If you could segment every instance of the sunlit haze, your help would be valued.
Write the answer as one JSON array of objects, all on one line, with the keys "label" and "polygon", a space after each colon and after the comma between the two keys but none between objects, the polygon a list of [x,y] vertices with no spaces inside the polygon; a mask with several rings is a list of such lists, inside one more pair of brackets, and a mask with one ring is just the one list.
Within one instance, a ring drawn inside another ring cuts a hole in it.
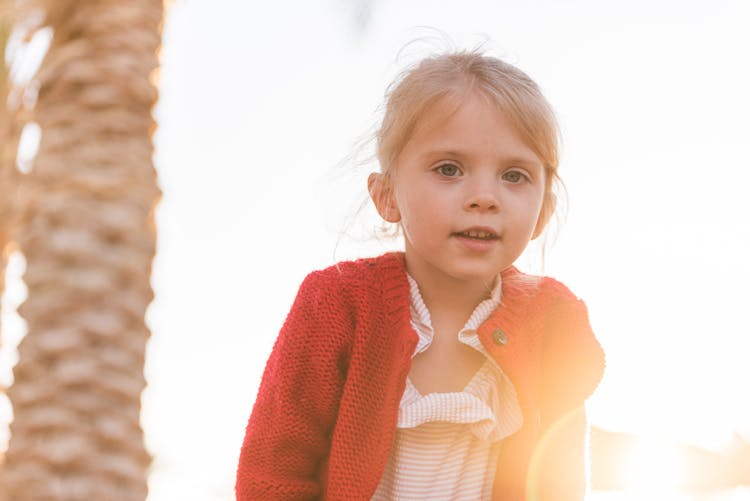
[{"label": "sunlit haze", "polygon": [[[399,245],[366,236],[378,223],[371,210],[357,211],[365,196],[365,178],[374,166],[349,160],[360,138],[372,130],[386,86],[405,64],[425,53],[425,43],[402,47],[416,37],[437,35],[432,26],[466,49],[482,43],[490,53],[519,66],[538,82],[558,114],[563,136],[561,175],[567,187],[567,211],[543,252],[534,247],[519,263],[522,268],[560,278],[589,305],[592,325],[607,353],[607,375],[588,406],[591,425],[609,430],[642,435],[719,451],[738,433],[750,441],[750,317],[750,223],[748,139],[750,135],[750,4],[746,0],[598,2],[594,0],[466,2],[395,1],[251,2],[182,0],[172,3],[164,28],[155,160],[164,194],[158,213],[159,244],[153,278],[156,297],[147,317],[153,333],[148,352],[143,414],[147,445],[153,456],[149,501],[233,499],[234,474],[244,431],[266,358],[301,281],[308,272],[351,257],[376,254]],[[630,492],[592,494],[591,500],[692,500],[678,492],[680,459],[671,449],[645,444],[634,451]],[[705,500],[750,500],[750,490],[735,489]],[[17,324],[6,311],[5,331]]]}]

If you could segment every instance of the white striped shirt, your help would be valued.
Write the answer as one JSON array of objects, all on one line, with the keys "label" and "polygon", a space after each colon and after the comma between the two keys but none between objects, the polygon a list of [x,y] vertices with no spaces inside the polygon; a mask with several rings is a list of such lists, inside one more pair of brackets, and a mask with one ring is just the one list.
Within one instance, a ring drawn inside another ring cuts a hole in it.
[{"label": "white striped shirt", "polygon": [[[500,276],[490,297],[477,306],[464,327],[458,334],[459,341],[486,355],[487,359],[461,392],[420,394],[408,378],[399,409],[396,436],[387,466],[372,500],[477,500],[490,499],[498,452],[502,439],[519,430],[523,420],[515,389],[500,367],[487,354],[480,341],[476,330],[499,304],[501,291]],[[409,275],[412,324],[420,338],[413,356],[429,348],[434,334],[428,312],[415,281]]]}]

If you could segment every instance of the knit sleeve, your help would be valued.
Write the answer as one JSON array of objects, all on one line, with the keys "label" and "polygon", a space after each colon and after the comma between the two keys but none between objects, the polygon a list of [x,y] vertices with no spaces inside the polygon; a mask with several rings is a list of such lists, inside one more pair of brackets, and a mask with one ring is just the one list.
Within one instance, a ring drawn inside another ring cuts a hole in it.
[{"label": "knit sleeve", "polygon": [[541,411],[542,438],[536,453],[535,467],[539,478],[537,499],[555,501],[580,501],[584,500],[587,484],[586,448],[588,431],[584,403],[598,385],[604,369],[604,359],[603,352],[592,331],[584,302],[577,299],[568,299],[552,307],[547,316],[543,345]]},{"label": "knit sleeve", "polygon": [[266,366],[242,446],[236,481],[237,500],[305,500],[318,498],[322,492],[318,479],[329,449],[330,436],[335,421],[344,378],[346,345],[347,320],[345,307],[333,307],[332,303],[341,302],[340,294],[334,293],[330,275],[317,272],[308,276],[303,283],[278,337]]},{"label": "knit sleeve", "polygon": [[599,383],[604,371],[604,353],[594,334],[590,324],[586,305],[582,300],[572,297],[551,306],[546,316],[543,340],[542,363],[542,420],[552,420],[583,405],[584,401],[591,395]]}]

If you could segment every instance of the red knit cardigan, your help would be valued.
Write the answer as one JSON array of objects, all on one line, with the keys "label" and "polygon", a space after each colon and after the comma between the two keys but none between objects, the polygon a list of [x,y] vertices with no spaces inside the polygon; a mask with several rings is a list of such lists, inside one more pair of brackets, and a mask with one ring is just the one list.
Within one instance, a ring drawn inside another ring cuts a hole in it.
[{"label": "red knit cardigan", "polygon": [[[410,299],[402,252],[344,263],[310,274],[302,284],[267,363],[241,451],[236,484],[237,500],[368,500],[375,491],[388,460],[395,435],[398,409],[418,337],[410,325]],[[524,418],[523,428],[503,441],[494,482],[493,499],[506,501],[543,500],[583,500],[585,485],[585,414],[581,413],[583,402],[598,384],[604,369],[603,353],[590,328],[585,305],[562,284],[548,278],[533,279],[512,268],[503,273],[501,306],[478,328],[480,341],[515,385]]]}]

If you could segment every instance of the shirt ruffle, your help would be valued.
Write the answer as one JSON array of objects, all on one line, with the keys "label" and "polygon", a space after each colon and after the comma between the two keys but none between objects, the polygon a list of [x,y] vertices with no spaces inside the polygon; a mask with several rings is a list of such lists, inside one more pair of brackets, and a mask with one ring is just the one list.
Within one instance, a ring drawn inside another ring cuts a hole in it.
[{"label": "shirt ruffle", "polygon": [[[415,428],[424,424],[434,422],[446,422],[467,425],[469,430],[479,439],[494,442],[501,440],[519,430],[524,421],[514,391],[506,393],[499,391],[493,383],[493,379],[500,379],[490,362],[485,362],[462,392],[420,394],[408,378],[407,385],[400,406],[397,424],[398,429]],[[505,387],[506,391],[514,389]]]},{"label": "shirt ruffle", "polygon": [[[466,425],[477,438],[494,442],[501,440],[519,430],[523,424],[523,416],[514,386],[494,360],[489,356],[478,337],[477,328],[492,312],[500,302],[501,285],[499,276],[490,297],[477,306],[464,327],[458,334],[459,341],[482,353],[486,359],[484,363],[461,392],[432,393],[421,395],[408,377],[405,390],[400,402],[397,427],[401,429],[415,428],[430,422],[446,422]],[[419,339],[414,355],[428,349],[432,341],[433,333],[429,313],[423,301],[416,282],[408,275],[411,290],[412,324],[417,332]]]}]

